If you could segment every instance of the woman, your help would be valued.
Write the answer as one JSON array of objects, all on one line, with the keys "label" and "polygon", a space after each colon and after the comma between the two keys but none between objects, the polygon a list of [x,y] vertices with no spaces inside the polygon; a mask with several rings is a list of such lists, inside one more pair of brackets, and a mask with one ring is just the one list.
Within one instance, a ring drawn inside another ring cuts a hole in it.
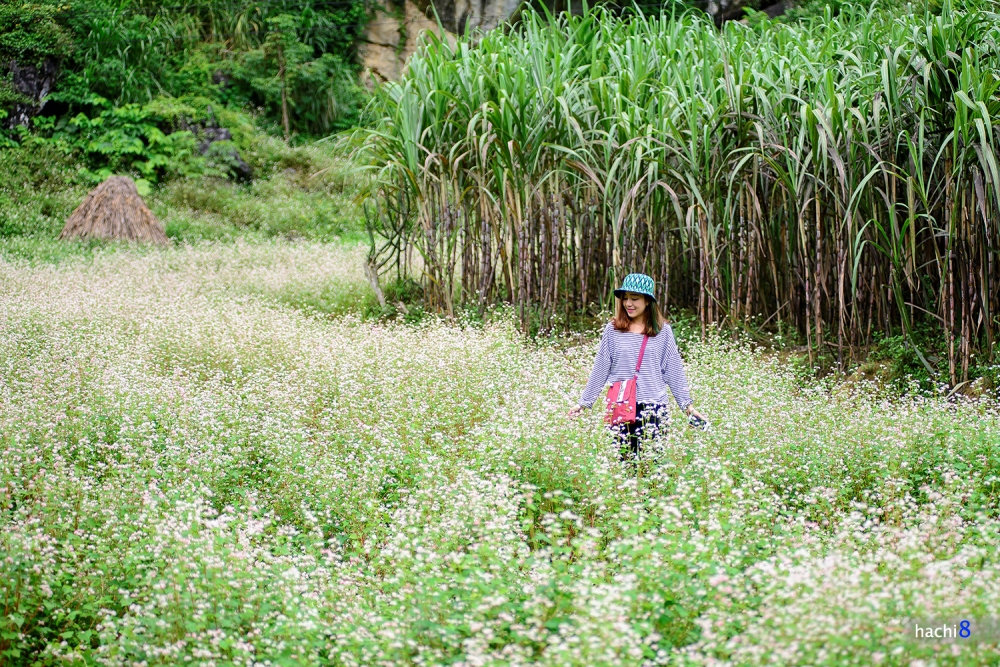
[{"label": "woman", "polygon": [[576,416],[592,406],[605,385],[633,377],[644,337],[648,338],[638,375],[636,393],[636,421],[613,427],[623,441],[627,441],[633,458],[638,454],[641,436],[655,436],[663,422],[669,420],[666,390],[668,386],[677,404],[688,415],[703,421],[702,416],[693,406],[684,369],[672,331],[661,315],[654,294],[654,281],[648,275],[632,273],[626,276],[620,288],[615,290],[616,302],[616,315],[604,329],[600,347],[590,377],[577,407],[570,411],[570,416]]}]

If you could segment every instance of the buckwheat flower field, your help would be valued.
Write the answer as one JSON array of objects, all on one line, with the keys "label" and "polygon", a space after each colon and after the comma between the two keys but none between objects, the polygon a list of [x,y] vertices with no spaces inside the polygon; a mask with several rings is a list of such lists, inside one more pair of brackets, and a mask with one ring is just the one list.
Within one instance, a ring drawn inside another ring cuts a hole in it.
[{"label": "buckwheat flower field", "polygon": [[[718,338],[681,341],[697,405],[714,423],[709,433],[688,428],[678,410],[668,435],[647,445],[647,459],[636,468],[621,464],[596,410],[578,422],[563,416],[579,395],[596,351],[596,337],[581,344],[528,342],[502,315],[489,324],[363,322],[347,308],[365,288],[360,251],[315,243],[238,243],[165,250],[107,252],[47,265],[0,261],[0,663],[15,665],[753,665],[995,665],[998,639],[938,644],[913,639],[905,629],[909,618],[990,618],[1000,609],[1000,426],[994,404],[927,398],[886,399],[858,384],[804,386],[771,355]],[[288,305],[318,292],[345,304],[344,315],[320,316]]]}]

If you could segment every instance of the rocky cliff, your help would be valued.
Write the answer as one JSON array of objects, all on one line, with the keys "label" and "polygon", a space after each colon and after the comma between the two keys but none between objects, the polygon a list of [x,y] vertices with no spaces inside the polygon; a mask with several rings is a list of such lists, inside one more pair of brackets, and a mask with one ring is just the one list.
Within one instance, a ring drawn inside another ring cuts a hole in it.
[{"label": "rocky cliff", "polygon": [[430,31],[449,39],[473,29],[492,30],[513,15],[521,4],[520,0],[437,0],[432,3],[428,0],[404,0],[403,6],[393,11],[377,11],[368,26],[359,49],[367,78],[371,81],[396,80],[402,73],[406,61],[416,49],[420,33]]},{"label": "rocky cliff", "polygon": [[[358,50],[364,67],[363,77],[370,86],[376,82],[398,79],[402,73],[408,58],[417,48],[419,35],[428,30],[442,36],[440,28],[419,6],[410,0],[405,0],[402,8],[391,13],[381,10],[377,11],[368,25]],[[447,29],[444,36],[449,37]]]}]

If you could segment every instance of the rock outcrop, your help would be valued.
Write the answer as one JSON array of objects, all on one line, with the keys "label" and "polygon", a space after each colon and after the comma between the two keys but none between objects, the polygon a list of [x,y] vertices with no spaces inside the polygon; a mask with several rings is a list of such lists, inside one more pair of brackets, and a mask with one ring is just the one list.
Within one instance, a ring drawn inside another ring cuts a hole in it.
[{"label": "rock outcrop", "polygon": [[245,182],[249,182],[253,177],[253,170],[243,159],[236,148],[230,144],[217,144],[217,142],[229,142],[233,139],[231,133],[228,129],[218,126],[209,108],[209,121],[198,123],[190,123],[183,119],[179,123],[177,129],[189,131],[194,135],[197,141],[197,150],[199,154],[209,159],[210,164],[221,169],[237,180]]},{"label": "rock outcrop", "polygon": [[46,98],[53,89],[59,72],[58,64],[50,59],[46,59],[39,66],[31,65],[22,65],[15,61],[11,61],[7,64],[11,77],[11,84],[14,91],[27,98],[28,103],[16,103],[4,122],[11,128],[21,125],[30,127],[31,119],[40,113],[45,105]]},{"label": "rock outcrop", "polygon": [[420,34],[429,31],[453,41],[457,35],[476,29],[486,31],[494,29],[513,15],[521,5],[520,0],[418,0],[404,0],[402,7],[395,13],[378,10],[367,27],[359,49],[367,83],[398,79],[404,71],[406,61],[416,51]]},{"label": "rock outcrop", "polygon": [[377,11],[366,28],[359,50],[364,68],[364,75],[368,83],[398,79],[404,71],[406,61],[416,51],[421,33],[429,31],[454,42],[455,36],[476,29],[485,31],[492,30],[511,17],[521,5],[521,0],[437,0],[433,3],[429,0],[404,0],[402,7],[397,12]]},{"label": "rock outcrop", "polygon": [[453,40],[454,35],[445,30],[443,34],[436,21],[430,19],[420,7],[410,0],[404,0],[401,17],[382,10],[376,12],[367,26],[359,48],[359,53],[363,66],[363,80],[369,85],[379,82],[397,80],[404,71],[406,61],[415,51],[419,42],[419,36],[426,30]]},{"label": "rock outcrop", "polygon": [[446,30],[456,34],[463,34],[470,30],[478,28],[484,31],[492,30],[511,17],[522,4],[520,0],[438,0],[433,3],[434,10],[427,7],[422,8],[429,16],[435,10]]}]

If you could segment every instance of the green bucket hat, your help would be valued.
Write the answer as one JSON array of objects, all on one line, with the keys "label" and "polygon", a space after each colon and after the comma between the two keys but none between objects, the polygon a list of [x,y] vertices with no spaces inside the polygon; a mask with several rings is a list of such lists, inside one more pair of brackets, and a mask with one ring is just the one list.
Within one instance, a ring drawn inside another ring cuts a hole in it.
[{"label": "green bucket hat", "polygon": [[646,295],[655,303],[654,289],[655,285],[653,279],[647,275],[639,273],[633,273],[626,276],[620,288],[614,291],[615,296],[619,298],[624,298],[625,293],[631,292]]}]

